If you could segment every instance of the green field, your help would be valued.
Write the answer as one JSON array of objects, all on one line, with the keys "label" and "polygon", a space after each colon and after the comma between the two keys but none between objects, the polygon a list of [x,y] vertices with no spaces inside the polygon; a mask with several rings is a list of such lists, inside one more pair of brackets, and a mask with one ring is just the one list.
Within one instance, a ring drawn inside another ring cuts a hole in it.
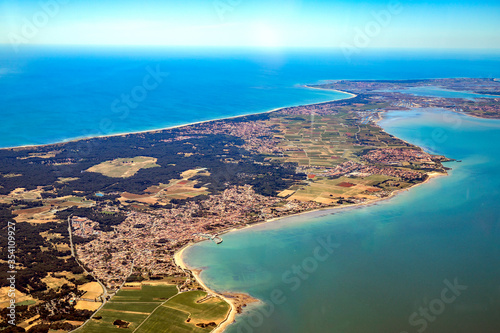
[{"label": "green field", "polygon": [[143,284],[141,289],[122,289],[113,297],[112,302],[162,302],[171,297],[177,294],[177,288],[172,285],[155,285]]},{"label": "green field", "polygon": [[[140,288],[132,289],[122,288],[93,318],[103,317],[100,319],[92,319],[77,332],[85,333],[116,332],[133,331],[159,306],[167,300],[178,293],[176,285],[158,284],[142,284]],[[112,324],[117,320],[121,320],[129,323],[127,328],[119,328]]]},{"label": "green field", "polygon": [[[219,323],[224,320],[228,313],[229,309],[229,305],[218,298],[211,298],[201,303],[197,303],[198,300],[202,300],[207,294],[203,291],[192,291],[179,294],[172,298],[157,309],[141,326],[136,332],[140,333],[171,332],[209,332]],[[195,325],[201,323],[205,324],[212,323],[214,325],[204,328],[199,327]],[[165,318],[170,318],[166,322]]]},{"label": "green field", "polygon": [[36,304],[36,301],[34,300],[25,300],[27,301],[23,301],[15,304],[15,306],[26,306]]},{"label": "green field", "polygon": [[[186,322],[189,318],[189,314],[169,307],[161,306],[150,316],[137,331],[138,333],[153,332],[177,332],[181,333],[188,332],[206,332],[208,331],[196,327],[191,324]],[[169,320],[165,320],[166,317]]]},{"label": "green field", "polygon": [[[131,332],[176,332],[209,332],[226,318],[230,308],[228,304],[219,298],[215,297],[206,299],[201,303],[196,302],[204,299],[208,294],[203,291],[194,291],[178,293],[176,285],[158,284],[142,284],[140,288],[123,288],[85,325],[76,332],[82,333]],[[117,320],[126,321],[127,328],[120,328],[113,323]],[[205,326],[211,323],[208,327],[202,328],[195,324],[201,324]]]},{"label": "green field", "polygon": [[129,311],[145,313],[150,313],[157,307],[159,303],[157,302],[117,302],[113,301],[106,304],[105,309],[120,311]]},{"label": "green field", "polygon": [[369,147],[375,148],[393,146],[399,146],[403,143],[384,132],[380,128],[367,124],[357,124],[355,120],[350,118],[352,115],[345,113],[340,113],[333,115],[316,116],[313,123],[308,115],[298,116],[293,118],[281,117],[269,120],[270,124],[277,124],[283,140],[280,145],[286,149],[284,153],[284,160],[280,157],[281,161],[295,162],[303,166],[316,166],[333,167],[348,160],[359,161],[357,154]]},{"label": "green field", "polygon": [[[382,175],[374,175],[362,178],[356,177],[329,179],[322,178],[322,170],[333,168],[347,161],[364,164],[361,156],[368,149],[376,149],[390,147],[406,147],[407,144],[385,132],[380,128],[372,124],[360,124],[352,114],[352,106],[339,107],[337,114],[325,115],[317,115],[313,118],[309,115],[283,116],[269,119],[269,126],[274,125],[279,132],[276,137],[280,139],[279,146],[284,150],[282,155],[269,156],[269,158],[283,162],[292,162],[297,163],[305,174],[311,174],[317,177],[308,181],[307,186],[293,186],[282,193],[287,200],[314,201],[326,204],[337,204],[340,197],[346,198],[350,197],[361,200],[378,198],[377,192],[398,190],[412,185],[399,179]],[[337,186],[342,182],[351,182],[355,185],[351,187]],[[374,108],[375,104],[368,107]]]},{"label": "green field", "polygon": [[[364,178],[358,177],[340,177],[335,179],[331,179],[323,177],[317,177],[306,186],[295,188],[296,192],[288,198],[307,201],[312,200],[325,203],[336,203],[339,197],[347,198],[351,197],[358,198],[375,199],[374,192],[369,191],[385,190],[392,191],[406,188],[413,185],[393,177],[382,175],[372,175]],[[347,187],[339,186],[339,183],[352,183],[355,186]]]},{"label": "green field", "polygon": [[[102,319],[96,320],[97,319],[92,319],[85,325],[80,329],[76,332],[84,332],[93,333],[122,332],[126,331],[131,332],[134,330],[147,318],[148,314],[137,314],[133,313],[117,312],[104,309],[101,309],[96,316],[102,316]],[[116,321],[114,320],[121,320],[130,323],[126,329],[118,327],[112,324]]]}]

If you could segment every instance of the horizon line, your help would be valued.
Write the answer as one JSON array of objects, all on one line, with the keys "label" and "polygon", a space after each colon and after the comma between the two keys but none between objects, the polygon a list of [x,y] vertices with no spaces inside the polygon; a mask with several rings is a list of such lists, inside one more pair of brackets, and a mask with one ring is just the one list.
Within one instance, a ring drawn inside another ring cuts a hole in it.
[{"label": "horizon line", "polygon": [[[102,47],[115,48],[119,47],[136,48],[196,48],[200,49],[205,48],[234,49],[238,49],[273,50],[278,51],[284,49],[310,49],[333,50],[342,50],[342,47],[338,46],[303,46],[299,45],[277,46],[247,45],[204,45],[154,44],[92,44],[84,43],[80,44],[76,43],[72,44],[60,43],[31,43],[16,46],[22,48],[51,47]],[[445,47],[428,47],[406,46],[369,46],[362,49],[367,50],[383,50],[387,49],[398,50],[434,50],[438,51],[455,50],[462,50],[466,51],[473,50],[477,50],[500,51],[500,47]],[[12,46],[12,43],[4,43],[0,42],[0,47],[5,47]]]}]

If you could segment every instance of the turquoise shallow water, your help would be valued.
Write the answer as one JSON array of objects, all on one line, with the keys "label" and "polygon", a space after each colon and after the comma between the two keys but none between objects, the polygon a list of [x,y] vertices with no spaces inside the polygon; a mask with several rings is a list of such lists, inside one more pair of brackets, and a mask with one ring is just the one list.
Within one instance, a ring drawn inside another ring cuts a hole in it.
[{"label": "turquoise shallow water", "polygon": [[186,261],[191,267],[203,268],[202,277],[215,290],[243,291],[263,300],[265,305],[252,305],[227,332],[458,332],[498,332],[500,308],[500,200],[500,178],[497,173],[500,168],[500,121],[478,119],[439,110],[390,112],[381,124],[390,133],[430,150],[463,161],[447,163],[452,169],[449,176],[436,178],[425,184],[402,193],[391,199],[372,206],[329,213],[323,212],[286,219],[223,235],[224,243],[218,246],[209,242],[200,243],[186,250]]},{"label": "turquoise shallow water", "polygon": [[471,100],[474,100],[478,98],[495,98],[499,96],[493,95],[477,94],[472,92],[456,91],[441,88],[437,87],[416,87],[398,91],[419,96],[443,97],[446,98],[463,98]]}]

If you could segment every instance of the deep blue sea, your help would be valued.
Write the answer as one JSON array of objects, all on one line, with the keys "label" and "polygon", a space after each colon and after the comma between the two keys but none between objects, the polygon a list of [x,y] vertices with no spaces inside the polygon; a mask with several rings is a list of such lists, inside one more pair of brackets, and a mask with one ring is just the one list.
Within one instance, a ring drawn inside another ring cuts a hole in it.
[{"label": "deep blue sea", "polygon": [[124,48],[28,47],[15,54],[7,45],[0,48],[0,147],[50,143],[74,138],[155,129],[198,121],[264,111],[280,107],[318,102],[341,98],[343,94],[300,88],[301,85],[336,79],[391,79],[457,77],[500,77],[500,53],[481,51],[469,52],[433,51],[363,50],[349,60],[340,52],[327,50],[262,50],[206,49]]}]

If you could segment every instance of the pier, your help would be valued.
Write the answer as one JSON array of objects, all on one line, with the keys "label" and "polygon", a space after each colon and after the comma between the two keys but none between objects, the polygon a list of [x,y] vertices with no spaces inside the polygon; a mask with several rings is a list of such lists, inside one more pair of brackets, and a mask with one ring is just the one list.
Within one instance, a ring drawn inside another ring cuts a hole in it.
[{"label": "pier", "polygon": [[213,235],[202,233],[196,233],[192,235],[195,236],[197,236],[208,239],[213,241],[217,244],[219,244],[223,242],[223,239],[219,236],[215,234]]}]

